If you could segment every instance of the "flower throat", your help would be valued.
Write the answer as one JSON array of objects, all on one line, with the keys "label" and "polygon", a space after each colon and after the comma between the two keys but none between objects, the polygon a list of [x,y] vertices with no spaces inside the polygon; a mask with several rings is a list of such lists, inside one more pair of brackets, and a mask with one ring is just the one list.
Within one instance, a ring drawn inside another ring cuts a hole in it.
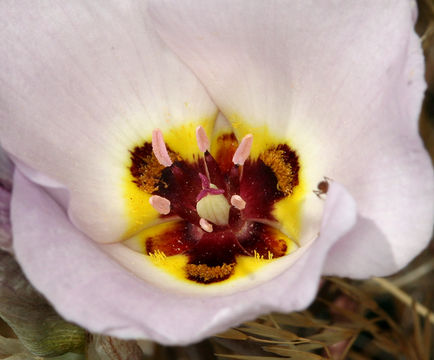
[{"label": "flower throat", "polygon": [[244,256],[270,260],[284,256],[288,251],[288,238],[280,232],[280,225],[272,214],[275,203],[283,198],[291,196],[299,181],[299,164],[297,154],[286,144],[279,144],[267,147],[256,159],[250,156],[254,136],[248,133],[239,143],[233,133],[222,134],[217,140],[217,144],[212,156],[210,150],[210,143],[204,129],[199,126],[196,130],[197,145],[203,156],[191,161],[183,160],[181,156],[167,146],[159,129],[153,130],[152,141],[132,150],[130,171],[138,188],[151,195],[149,201],[162,219],[174,223],[168,229],[156,235],[145,238],[145,253],[152,257],[164,258],[182,254],[189,259],[183,270],[186,279],[203,284],[217,283],[230,278],[237,266],[237,258]]}]

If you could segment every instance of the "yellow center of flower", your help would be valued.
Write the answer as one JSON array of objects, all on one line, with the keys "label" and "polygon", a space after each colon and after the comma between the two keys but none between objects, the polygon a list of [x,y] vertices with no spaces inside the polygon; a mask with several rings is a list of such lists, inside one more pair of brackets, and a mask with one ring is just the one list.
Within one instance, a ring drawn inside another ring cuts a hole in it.
[{"label": "yellow center of flower", "polygon": [[132,226],[125,243],[131,248],[144,253],[152,264],[180,280],[208,286],[239,279],[288,254],[295,250],[300,226],[299,212],[305,192],[302,181],[298,154],[284,142],[261,139],[259,148],[255,145],[256,135],[247,135],[240,141],[230,132],[218,133],[210,143],[203,128],[196,128],[197,144],[199,151],[186,157],[184,138],[191,138],[191,127],[183,127],[190,132],[186,135],[180,134],[168,142],[161,131],[155,130],[151,141],[146,141],[130,149],[126,194],[131,211]]}]

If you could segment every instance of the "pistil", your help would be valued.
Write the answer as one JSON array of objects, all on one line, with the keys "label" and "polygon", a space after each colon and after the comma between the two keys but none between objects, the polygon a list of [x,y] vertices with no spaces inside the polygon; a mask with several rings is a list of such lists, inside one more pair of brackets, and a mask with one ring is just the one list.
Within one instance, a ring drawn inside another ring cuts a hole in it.
[{"label": "pistil", "polygon": [[199,201],[203,198],[208,195],[215,195],[224,194],[225,191],[222,189],[218,189],[216,185],[210,183],[209,179],[204,175],[202,173],[198,173],[202,183],[202,189],[198,196],[197,195],[196,201]]},{"label": "pistil", "polygon": [[197,202],[196,207],[197,212],[200,217],[207,220],[216,225],[223,226],[228,225],[229,221],[229,216],[230,206],[225,196],[221,194],[214,195],[212,194],[208,194]]}]

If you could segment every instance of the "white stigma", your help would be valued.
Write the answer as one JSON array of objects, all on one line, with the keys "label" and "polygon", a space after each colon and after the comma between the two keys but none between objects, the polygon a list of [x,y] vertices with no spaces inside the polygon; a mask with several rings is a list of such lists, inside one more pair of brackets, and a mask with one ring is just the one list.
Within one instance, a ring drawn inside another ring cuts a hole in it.
[{"label": "white stigma", "polygon": [[201,218],[199,222],[200,225],[203,230],[207,232],[211,232],[213,231],[213,227],[206,219],[202,218]]},{"label": "white stigma", "polygon": [[155,129],[152,133],[152,146],[153,152],[159,163],[164,166],[168,167],[172,165],[172,160],[171,160],[166,147],[164,140],[163,135],[160,129]]},{"label": "white stigma", "polygon": [[239,210],[243,210],[246,206],[246,202],[243,200],[241,196],[237,195],[233,195],[231,198],[231,202],[232,206]]},{"label": "white stigma", "polygon": [[248,134],[242,139],[240,144],[234,154],[232,160],[235,165],[244,165],[244,163],[247,159],[249,157],[252,145],[253,140],[253,136],[252,134]]},{"label": "white stigma", "polygon": [[202,126],[198,126],[196,129],[196,135],[198,146],[201,152],[205,153],[208,149],[209,151],[210,144],[209,140],[203,127]]},{"label": "white stigma", "polygon": [[170,213],[170,204],[171,204],[169,200],[163,197],[156,195],[154,195],[150,197],[149,202],[154,209],[159,213],[163,215],[166,215]]}]

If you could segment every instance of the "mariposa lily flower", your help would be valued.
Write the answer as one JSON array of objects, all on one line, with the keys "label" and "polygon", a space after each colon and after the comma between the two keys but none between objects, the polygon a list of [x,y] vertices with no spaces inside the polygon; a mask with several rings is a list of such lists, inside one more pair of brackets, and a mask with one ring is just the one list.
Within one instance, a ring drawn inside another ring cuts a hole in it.
[{"label": "mariposa lily flower", "polygon": [[433,218],[433,171],[417,132],[417,119],[424,89],[423,62],[418,38],[413,31],[414,3],[380,0],[359,3],[344,1],[112,1],[36,2],[17,0],[0,2],[2,45],[0,51],[1,143],[16,164],[11,212],[15,254],[31,282],[41,291],[64,317],[92,331],[125,338],[150,338],[166,344],[190,343],[266,312],[304,309],[314,297],[321,274],[361,278],[391,274],[405,265],[426,245],[431,235]]}]

